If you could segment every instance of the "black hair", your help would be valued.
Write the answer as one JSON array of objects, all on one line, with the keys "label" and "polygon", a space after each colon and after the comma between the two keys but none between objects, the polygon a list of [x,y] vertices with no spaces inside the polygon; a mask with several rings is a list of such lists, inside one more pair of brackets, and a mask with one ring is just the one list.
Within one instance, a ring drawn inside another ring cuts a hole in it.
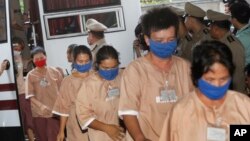
[{"label": "black hair", "polygon": [[228,20],[225,20],[221,21],[213,21],[209,24],[217,26],[220,28],[222,28],[228,31],[229,31],[231,26],[231,22]]},{"label": "black hair", "polygon": [[74,47],[79,46],[76,44],[70,44],[68,47],[68,52],[70,55],[73,51]]},{"label": "black hair", "polygon": [[143,33],[142,30],[142,26],[140,22],[138,25],[137,23],[137,26],[135,28],[134,33],[135,31],[135,36],[138,38],[139,35]]},{"label": "black hair", "polygon": [[250,16],[250,9],[249,5],[248,5],[241,3],[234,3],[236,4],[232,4],[230,7],[231,14],[232,18],[236,18],[238,21],[239,22],[243,24],[247,24],[249,22]]},{"label": "black hair", "polygon": [[119,59],[119,54],[116,49],[112,46],[108,45],[104,45],[103,47],[99,49],[96,55],[96,60],[95,64],[96,68],[94,69],[99,70],[99,66],[101,63],[103,61],[107,59],[113,59],[117,60],[118,64],[120,64]]},{"label": "black hair", "polygon": [[104,35],[104,31],[91,31],[93,30],[89,31],[89,33],[90,33],[98,39],[101,39],[105,37]]},{"label": "black hair", "polygon": [[235,4],[239,3],[244,4],[249,6],[248,2],[245,0],[228,0],[228,4],[230,8],[233,4]]},{"label": "black hair", "polygon": [[23,47],[21,48],[24,49],[25,45],[24,41],[20,38],[18,37],[13,37],[12,40],[12,47],[16,46],[15,45],[15,44],[19,44]]},{"label": "black hair", "polygon": [[179,23],[179,19],[176,13],[171,10],[170,8],[166,7],[162,7],[160,8],[154,8],[150,10],[149,10],[141,17],[141,21],[143,32],[146,35],[150,38],[151,32],[153,32],[158,31],[163,29],[167,29],[172,26],[175,28],[175,32],[177,37]]},{"label": "black hair", "polygon": [[88,55],[90,60],[92,60],[92,54],[90,50],[87,46],[83,45],[79,45],[74,47],[72,52],[73,54],[73,62],[75,62],[78,55],[81,54],[87,54]]},{"label": "black hair", "polygon": [[44,49],[45,48],[39,47],[41,46],[36,46],[36,48],[35,46],[31,52],[31,57],[33,60],[34,56],[35,55],[39,53],[43,53],[46,57],[46,53]]},{"label": "black hair", "polygon": [[205,41],[200,44],[201,45],[196,46],[193,52],[193,58],[191,68],[191,74],[192,80],[194,85],[197,86],[198,79],[200,79],[201,78],[203,74],[209,71],[211,66],[215,63],[219,63],[225,66],[228,70],[231,77],[233,76],[234,71],[235,67],[232,60],[232,53],[229,48],[228,46],[221,42],[217,41],[213,40],[215,41]]}]

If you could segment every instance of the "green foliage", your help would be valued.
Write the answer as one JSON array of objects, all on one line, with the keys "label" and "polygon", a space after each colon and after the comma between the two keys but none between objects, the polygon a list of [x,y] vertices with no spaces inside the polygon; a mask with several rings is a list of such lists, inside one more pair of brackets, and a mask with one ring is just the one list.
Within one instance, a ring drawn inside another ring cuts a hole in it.
[{"label": "green foliage", "polygon": [[24,5],[24,1],[23,0],[19,0],[20,10],[21,8],[21,13],[24,13],[24,9],[25,9]]}]

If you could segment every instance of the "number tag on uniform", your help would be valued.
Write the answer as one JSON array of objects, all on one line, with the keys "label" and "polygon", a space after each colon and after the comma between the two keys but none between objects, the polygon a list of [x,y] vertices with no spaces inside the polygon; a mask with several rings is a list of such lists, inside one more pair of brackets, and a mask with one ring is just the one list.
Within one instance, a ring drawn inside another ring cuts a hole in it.
[{"label": "number tag on uniform", "polygon": [[45,79],[40,80],[40,85],[41,87],[45,87],[48,86],[48,81],[44,78]]},{"label": "number tag on uniform", "polygon": [[222,128],[208,127],[207,130],[207,140],[210,141],[225,141],[226,139],[226,130]]},{"label": "number tag on uniform", "polygon": [[119,89],[117,88],[112,88],[114,89],[111,89],[108,91],[108,95],[106,99],[106,101],[108,101],[114,99],[115,97],[119,97],[120,93]]},{"label": "number tag on uniform", "polygon": [[161,103],[176,102],[177,101],[177,97],[175,91],[176,90],[167,90],[163,89],[162,91],[161,89],[160,96],[157,96],[156,99],[156,103]]}]

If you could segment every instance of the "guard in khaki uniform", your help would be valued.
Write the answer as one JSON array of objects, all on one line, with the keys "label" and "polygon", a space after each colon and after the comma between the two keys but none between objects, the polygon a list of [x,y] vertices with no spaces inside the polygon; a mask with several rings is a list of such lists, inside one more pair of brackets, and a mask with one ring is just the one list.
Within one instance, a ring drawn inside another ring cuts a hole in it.
[{"label": "guard in khaki uniform", "polygon": [[206,12],[204,10],[197,6],[192,4],[193,3],[187,2],[185,4],[185,11],[186,15],[185,24],[189,32],[191,33],[193,42],[194,42],[194,46],[193,47],[203,41],[207,40],[211,40],[211,38],[209,34],[209,31],[204,24],[204,17],[206,16]]},{"label": "guard in khaki uniform", "polygon": [[192,48],[194,44],[194,42],[191,35],[188,31],[185,25],[184,20],[185,20],[184,16],[185,12],[184,9],[181,9],[176,7],[170,6],[169,8],[175,12],[178,15],[179,19],[179,23],[178,38],[177,55],[181,57],[190,61],[191,61],[192,57]]},{"label": "guard in khaki uniform", "polygon": [[245,93],[245,80],[244,73],[245,59],[244,48],[242,44],[240,42],[230,31],[230,26],[231,24],[229,20],[230,16],[222,13],[211,10],[208,10],[207,12],[207,16],[210,21],[211,19],[210,29],[210,33],[212,38],[216,40],[218,40],[222,42],[228,46],[232,52],[233,57],[233,61],[235,65],[236,68],[233,77],[233,82],[232,80],[233,86],[233,90],[239,91],[240,92]]},{"label": "guard in khaki uniform", "polygon": [[107,29],[107,27],[103,24],[94,19],[88,19],[86,23],[86,27],[88,32],[88,35],[87,40],[91,50],[93,58],[93,62],[95,62],[95,58],[96,54],[100,48],[104,45],[107,45],[104,34],[104,31],[108,30]]}]

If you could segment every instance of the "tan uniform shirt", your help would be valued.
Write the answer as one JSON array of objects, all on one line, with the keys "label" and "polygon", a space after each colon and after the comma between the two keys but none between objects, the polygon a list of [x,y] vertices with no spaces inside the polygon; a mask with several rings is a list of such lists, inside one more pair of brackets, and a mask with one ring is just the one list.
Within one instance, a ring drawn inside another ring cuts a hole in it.
[{"label": "tan uniform shirt", "polygon": [[191,36],[192,35],[187,34],[184,38],[181,38],[179,42],[180,42],[179,46],[180,50],[180,52],[179,56],[185,59],[190,61],[191,63],[192,59],[192,48],[194,45],[194,41]]},{"label": "tan uniform shirt", "polygon": [[24,94],[25,92],[25,84],[23,74],[23,65],[22,56],[20,55],[16,55],[18,56],[14,56],[15,64],[17,66],[15,66],[17,70],[16,80],[17,82],[18,94],[21,95],[19,94]]},{"label": "tan uniform shirt", "polygon": [[220,41],[227,45],[230,49],[232,53],[233,57],[233,62],[235,65],[235,70],[233,78],[233,89],[242,93],[245,93],[245,78],[244,73],[245,59],[244,48],[238,39],[233,35],[229,32],[220,40]]},{"label": "tan uniform shirt", "polygon": [[192,35],[192,38],[194,42],[194,46],[192,47],[194,47],[202,42],[206,40],[211,40],[211,35],[210,37],[209,31],[206,27],[202,27],[204,28],[197,33]]},{"label": "tan uniform shirt", "polygon": [[52,112],[57,115],[61,116],[68,117],[66,128],[67,134],[67,139],[70,141],[88,141],[88,137],[87,133],[83,133],[80,128],[79,124],[76,117],[75,106],[75,101],[77,97],[78,92],[80,88],[84,82],[85,78],[78,78],[72,75],[69,75],[63,79],[59,92],[59,95],[57,99]]},{"label": "tan uniform shirt", "polygon": [[[54,68],[50,67],[47,67],[46,74],[41,74],[36,68],[30,71],[27,76],[25,85],[26,89],[26,99],[33,97],[40,102],[40,105],[46,106],[51,111],[57,98],[60,85],[62,80],[62,76],[59,71]],[[36,106],[33,102],[31,102],[31,106],[32,114],[33,117],[52,117],[52,113],[49,115],[44,114],[44,113],[40,106]]]},{"label": "tan uniform shirt", "polygon": [[[164,89],[169,91],[168,95],[173,94],[177,95],[177,100],[184,95],[188,93],[193,89],[193,85],[191,81],[190,74],[190,66],[188,62],[178,57],[174,56],[172,58],[172,65],[168,73],[160,71],[148,60],[147,56],[138,59],[132,62],[124,71],[121,83],[121,94],[119,108],[119,115],[132,115],[137,116],[141,129],[145,137],[153,141],[157,141],[159,138],[164,120],[169,110],[175,102],[176,100],[167,101],[164,97]],[[128,134],[126,136],[126,140],[132,140]],[[166,89],[166,82],[168,83],[168,87]]]},{"label": "tan uniform shirt", "polygon": [[103,39],[101,39],[92,45],[90,47],[92,54],[93,58],[93,62],[95,62],[96,53],[97,53],[102,46],[107,45],[106,41],[103,37]]},{"label": "tan uniform shirt", "polygon": [[229,141],[229,124],[250,124],[250,109],[247,107],[250,107],[250,99],[246,96],[240,93],[233,91],[227,91],[226,98],[223,104],[218,108],[210,108],[203,104],[201,100],[198,98],[197,94],[194,90],[193,92],[182,99],[175,104],[171,112],[169,112],[164,124],[161,135],[160,141],[204,141],[211,140],[212,135],[207,136],[207,132],[214,131],[214,126],[223,131],[226,131],[225,140]]},{"label": "tan uniform shirt", "polygon": [[[80,89],[78,95],[76,102],[76,109],[77,117],[81,127],[83,130],[87,128],[91,122],[95,120],[95,119],[106,124],[108,124],[119,125],[118,118],[119,120],[118,113],[119,96],[120,86],[120,81],[121,73],[117,76],[115,80],[109,81],[104,80],[99,77],[97,73],[92,74],[94,75],[89,76],[85,82]],[[112,139],[105,133],[101,131],[90,128],[88,128],[89,139],[92,141],[112,141]]]}]

